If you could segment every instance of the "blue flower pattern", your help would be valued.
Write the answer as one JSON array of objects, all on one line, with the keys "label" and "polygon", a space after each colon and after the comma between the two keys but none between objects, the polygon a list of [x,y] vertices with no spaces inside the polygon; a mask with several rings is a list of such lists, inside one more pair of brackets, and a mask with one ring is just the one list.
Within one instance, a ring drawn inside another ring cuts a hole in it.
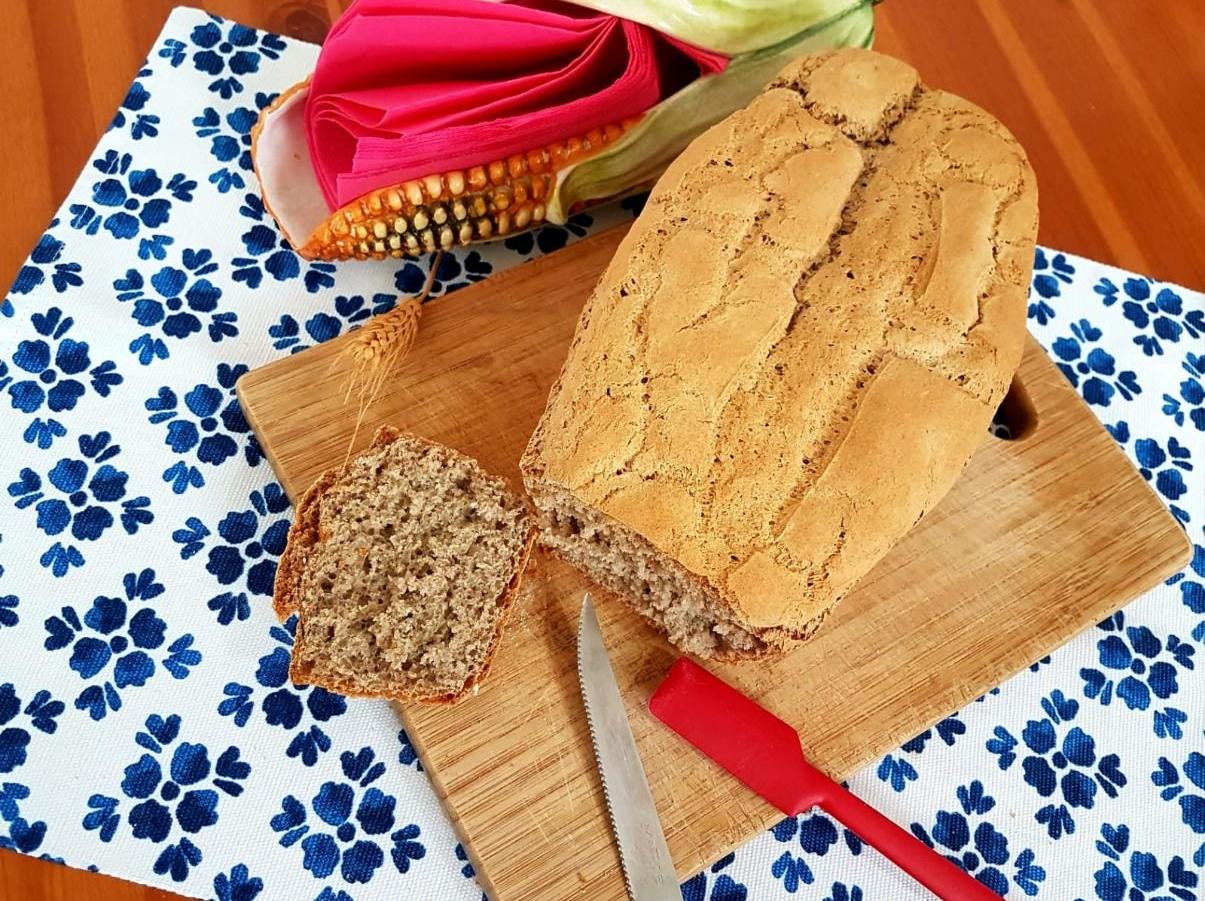
[{"label": "blue flower pattern", "polygon": [[1042,247],[1036,247],[1031,295],[1027,311],[1028,318],[1043,326],[1048,324],[1055,316],[1055,312],[1048,301],[1061,296],[1063,286],[1071,284],[1076,270],[1074,265],[1062,253],[1050,254]]},{"label": "blue flower pattern", "polygon": [[[486,278],[492,270],[492,265],[477,251],[468,251],[462,260],[456,256],[444,253],[439,259],[438,268],[431,286],[430,297],[438,297]],[[394,285],[400,293],[406,296],[418,296],[430,275],[430,268],[434,260],[434,254],[423,261],[407,261],[394,275]]]},{"label": "blue flower pattern", "polygon": [[30,729],[49,735],[54,734],[58,726],[57,717],[65,710],[65,705],[52,697],[49,691],[43,689],[36,692],[24,706],[12,682],[0,684],[0,774],[9,774],[24,765],[28,758],[28,749],[33,738]]},{"label": "blue flower pattern", "polygon": [[1019,759],[1024,780],[1040,797],[1053,799],[1035,813],[1035,820],[1045,825],[1050,838],[1057,839],[1074,833],[1076,827],[1072,808],[1092,809],[1096,805],[1098,792],[1115,799],[1119,789],[1128,783],[1117,754],[1099,754],[1095,738],[1079,726],[1070,726],[1080,711],[1080,702],[1065,697],[1062,691],[1057,690],[1041,701],[1042,719],[1027,721],[1019,742],[1008,729],[998,725],[986,745],[988,751],[996,756],[1000,770],[1008,770]]},{"label": "blue flower pattern", "polygon": [[328,885],[317,895],[314,901],[355,901],[346,891],[333,889]]},{"label": "blue flower pattern", "polygon": [[210,154],[223,165],[209,175],[208,180],[221,193],[248,187],[244,175],[253,171],[251,152],[251,132],[258,120],[261,110],[273,101],[277,95],[259,92],[255,96],[254,107],[240,106],[223,113],[211,106],[204,109],[201,114],[192,120],[197,136],[210,140]]},{"label": "blue flower pattern", "polygon": [[[134,741],[146,751],[136,761],[125,767],[120,788],[126,799],[137,801],[125,814],[132,838],[160,844],[175,836],[177,826],[181,834],[163,847],[153,863],[153,873],[169,876],[174,882],[183,882],[192,867],[202,863],[203,853],[190,837],[219,822],[219,805],[223,795],[236,798],[245,790],[242,782],[250,776],[251,766],[242,760],[239,747],[229,746],[213,760],[206,744],[178,740],[182,718],[174,714],[167,717],[152,715],[145,721],[145,730],[137,733]],[[85,830],[97,830],[102,842],[111,842],[120,825],[122,800],[118,798],[94,793],[88,800],[88,811],[81,822]]]},{"label": "blue flower pattern", "polygon": [[1125,626],[1125,613],[1120,611],[1099,625],[1100,630],[1110,633],[1097,644],[1100,668],[1086,667],[1080,670],[1085,696],[1108,706],[1115,695],[1131,710],[1153,710],[1153,731],[1159,738],[1182,739],[1181,725],[1187,721],[1187,712],[1172,705],[1159,709],[1158,702],[1167,700],[1179,692],[1178,673],[1194,669],[1195,648],[1175,635],[1160,638],[1147,626]]},{"label": "blue flower pattern", "polygon": [[218,901],[254,901],[264,889],[264,882],[260,877],[251,875],[247,864],[239,863],[232,868],[229,874],[221,873],[214,877],[213,884],[213,892]]},{"label": "blue flower pattern", "polygon": [[1005,833],[984,817],[997,806],[995,799],[986,794],[982,782],[976,780],[957,789],[958,810],[937,810],[933,825],[928,828],[916,822],[911,824],[911,831],[922,841],[996,893],[1006,897],[1013,884],[1028,896],[1038,895],[1040,883],[1046,878],[1045,869],[1036,864],[1034,850],[1026,848],[1014,856]]},{"label": "blue flower pattern", "polygon": [[271,829],[280,834],[279,845],[287,848],[299,843],[303,853],[303,866],[314,878],[325,879],[337,871],[347,884],[369,883],[386,859],[386,849],[397,873],[406,874],[413,864],[427,856],[419,825],[410,824],[397,828],[399,821],[395,813],[397,799],[373,784],[386,772],[385,763],[376,761],[372,748],[364,747],[357,754],[346,750],[340,757],[343,780],[324,782],[307,804],[290,794],[283,799],[280,812],[271,818]]},{"label": "blue flower pattern", "polygon": [[506,247],[522,255],[545,255],[564,248],[573,240],[583,238],[594,223],[594,218],[588,213],[579,213],[570,217],[564,226],[546,225],[536,230],[519,233],[505,240]]},{"label": "blue flower pattern", "polygon": [[0,782],[0,820],[3,824],[0,833],[0,848],[27,854],[33,854],[40,848],[47,832],[47,824],[43,821],[28,822],[21,814],[20,803],[30,797],[30,789],[24,783]]},{"label": "blue flower pattern", "polygon": [[370,300],[361,295],[335,296],[333,312],[321,311],[315,313],[302,324],[290,314],[283,314],[278,322],[267,331],[273,340],[273,347],[278,350],[289,350],[291,354],[338,336],[346,330],[351,331],[372,317],[392,309],[397,305],[397,295],[377,292]]},{"label": "blue flower pattern", "polygon": [[[102,226],[115,239],[127,240],[151,233],[169,223],[174,204],[192,201],[196,183],[181,173],[175,173],[165,180],[154,168],[138,169],[132,167],[132,154],[108,150],[104,156],[93,161],[92,167],[103,176],[94,182],[89,203],[77,203],[70,206],[70,227],[94,236]],[[139,247],[139,258],[146,259],[158,255],[161,243],[152,236],[142,238]]]},{"label": "blue flower pattern", "polygon": [[148,77],[152,74],[151,68],[144,66],[138,72],[109,127],[110,130],[129,128],[131,140],[136,141],[157,136],[160,119],[158,115],[145,111],[152,94],[146,85]]},{"label": "blue flower pattern", "polygon": [[804,886],[812,885],[816,880],[813,868],[816,864],[814,857],[824,858],[835,847],[844,846],[853,857],[859,855],[863,847],[861,840],[848,830],[841,829],[837,823],[825,814],[817,812],[786,819],[771,829],[770,833],[776,842],[786,844],[788,848],[776,856],[770,866],[770,877],[781,882],[783,891],[793,895]]},{"label": "blue flower pattern", "polygon": [[236,23],[229,23],[212,15],[208,21],[193,28],[187,42],[176,39],[166,40],[158,55],[168,60],[172,67],[178,67],[190,56],[196,70],[215,78],[208,85],[209,90],[227,100],[244,90],[243,78],[258,72],[262,60],[276,60],[287,46],[282,38],[274,34],[258,31]]},{"label": "blue flower pattern", "polygon": [[941,720],[931,729],[925,730],[909,741],[902,745],[901,749],[909,753],[922,753],[927,743],[931,740],[935,733],[942,743],[948,747],[953,747],[959,736],[966,733],[966,725],[958,715],[954,714]]},{"label": "blue flower pattern", "polygon": [[127,573],[123,581],[124,597],[97,596],[82,617],[72,606],[63,607],[57,615],[45,619],[46,638],[43,646],[50,652],[70,648],[69,667],[88,684],[75,699],[75,708],[87,711],[94,721],[122,708],[121,692],[125,689],[144,686],[157,674],[155,656],[160,655],[159,665],[176,679],[185,679],[202,659],[202,653],[193,647],[194,637],[190,632],[169,638],[167,625],[152,606],[137,606],[137,602],[150,602],[164,593],[164,586],[156,580],[155,570],[147,568],[138,573]]},{"label": "blue flower pattern", "polygon": [[[0,596],[0,628],[11,628],[16,626],[20,621],[18,610],[20,603],[20,598],[14,594]],[[4,574],[1,568],[0,570],[0,575]]]},{"label": "blue flower pattern", "polygon": [[[1175,804],[1179,809],[1181,821],[1201,842],[1194,852],[1192,859],[1195,866],[1205,868],[1205,754],[1192,750],[1178,765],[1167,757],[1161,756],[1158,761],[1158,768],[1150,774],[1152,782],[1159,790],[1159,796],[1163,801]],[[1187,841],[1196,841],[1185,836]]]},{"label": "blue flower pattern", "polygon": [[123,277],[115,280],[112,285],[118,301],[131,303],[131,318],[148,331],[131,341],[129,349],[143,366],[157,359],[167,359],[170,355],[169,346],[156,332],[167,338],[182,340],[194,334],[205,333],[214,344],[238,335],[237,313],[217,310],[224,291],[208,277],[220,269],[210,250],[185,249],[181,256],[181,267],[166,265],[146,277],[137,269],[128,269]]},{"label": "blue flower pattern", "polygon": [[[312,67],[311,52],[278,37],[182,10],[143,65],[86,170],[0,303],[0,386],[9,418],[5,570],[0,569],[0,660],[18,661],[0,680],[0,781],[0,828],[0,847],[104,868],[224,901],[251,901],[286,889],[303,869],[314,901],[416,896],[450,873],[465,899],[481,897],[467,853],[441,825],[411,806],[422,766],[410,737],[366,704],[287,680],[292,624],[273,625],[268,600],[291,514],[283,491],[271,482],[232,389],[250,367],[346,333],[422,289],[433,257],[378,267],[305,262],[292,252],[263,208],[250,167],[249,134],[261,107]],[[1205,302],[1190,291],[1037,247],[1028,326],[1188,532],[1194,546],[1191,564],[1151,595],[909,741],[851,779],[852,787],[1007,897],[1198,901],[1205,856],[1205,725],[1198,706],[1205,627],[1205,514],[1199,461],[1205,449]],[[866,868],[879,866],[850,832],[814,811],[788,821],[684,883],[686,901],[744,901],[764,897],[872,901]],[[431,293],[437,297],[638,212],[635,198],[525,235],[442,256]],[[49,762],[75,746],[88,762],[84,794],[64,797]],[[145,722],[130,756],[106,739]],[[265,769],[283,770],[288,796],[254,777]],[[245,823],[265,841],[249,846],[229,823]],[[956,792],[948,774],[973,769]]]},{"label": "blue flower pattern", "polygon": [[398,731],[398,739],[400,744],[400,748],[398,756],[398,762],[405,766],[413,766],[417,771],[422,772],[423,768],[422,762],[414,745],[404,729]]},{"label": "blue flower pattern", "polygon": [[[462,864],[460,868],[461,875],[466,879],[475,881],[476,873],[475,869],[470,861],[466,850],[462,844],[458,842],[455,848],[455,856],[458,863]],[[481,894],[481,901],[489,901],[488,897],[483,891]]]},{"label": "blue flower pattern", "polygon": [[279,283],[302,277],[307,292],[314,293],[334,285],[334,264],[323,262],[305,262],[296,254],[265,211],[262,200],[255,194],[246,194],[238,213],[258,224],[242,234],[241,241],[247,256],[235,257],[232,261],[234,268],[233,279],[251,289],[259,288],[267,275]]},{"label": "blue flower pattern", "polygon": [[11,318],[15,311],[12,298],[29,294],[44,285],[48,277],[56,294],[61,294],[83,285],[83,266],[71,259],[64,240],[55,233],[60,221],[55,217],[41,237],[26,262],[20,269],[8,293],[0,303],[0,316]]},{"label": "blue flower pattern", "polygon": [[[1184,475],[1193,471],[1192,453],[1189,447],[1180,443],[1175,436],[1170,436],[1165,444],[1153,437],[1134,439],[1132,451],[1141,474],[1169,502],[1168,506],[1173,515],[1185,525],[1191,521],[1191,514],[1183,507],[1175,503],[1187,494],[1188,488]],[[1130,444],[1132,436],[1129,424],[1123,420],[1106,427],[1119,444],[1126,446]]]},{"label": "blue flower pattern", "polygon": [[739,882],[730,874],[723,871],[731,865],[736,857],[730,853],[683,884],[681,888],[683,901],[746,901],[749,897],[747,886]]},{"label": "blue flower pattern", "polygon": [[[73,410],[90,388],[99,397],[108,397],[113,388],[124,381],[112,360],[93,363],[89,343],[72,336],[76,321],[56,306],[43,313],[35,313],[29,318],[36,337],[20,341],[13,356],[11,369],[5,364],[0,371],[0,387],[6,387],[14,410],[29,414],[45,411],[59,414]],[[56,438],[65,435],[65,427],[56,419],[49,417],[44,421],[39,417],[31,422],[23,436],[24,440],[43,449],[49,448]]]},{"label": "blue flower pattern", "polygon": [[270,627],[270,635],[277,645],[271,652],[260,657],[254,675],[258,687],[232,681],[227,683],[223,690],[224,698],[218,706],[218,714],[232,718],[238,727],[244,727],[255,712],[258,701],[266,725],[280,728],[292,734],[284,753],[287,757],[300,759],[305,766],[313,766],[321,754],[331,749],[331,739],[321,726],[348,711],[345,697],[322,688],[295,684],[288,678],[291,653],[296,627],[296,616],[292,616],[283,625]]},{"label": "blue flower pattern", "polygon": [[1147,356],[1162,355],[1166,345],[1182,341],[1199,341],[1205,333],[1205,311],[1185,308],[1182,298],[1176,290],[1170,287],[1156,287],[1149,278],[1135,277],[1126,279],[1120,289],[1111,279],[1102,278],[1094,289],[1102,298],[1105,306],[1113,306],[1120,299],[1125,318],[1142,332],[1132,339]]},{"label": "blue flower pattern", "polygon": [[236,620],[245,620],[251,615],[247,594],[271,597],[276,571],[277,561],[285,546],[290,520],[286,513],[290,504],[279,485],[271,483],[262,490],[253,491],[249,497],[251,508],[230,512],[218,522],[216,536],[197,517],[189,517],[184,528],[173,531],[172,538],[180,547],[180,557],[186,560],[208,547],[206,569],[221,585],[235,587],[210,599],[208,607],[214,611],[220,624],[227,625]]},{"label": "blue flower pattern", "polygon": [[262,458],[262,451],[243,414],[235,390],[236,381],[248,370],[245,365],[232,366],[224,363],[218,365],[213,383],[196,384],[180,397],[169,387],[161,387],[155,396],[144,401],[151,424],[166,424],[165,444],[176,454],[182,456],[163,471],[163,481],[171,484],[173,493],[182,494],[191,487],[204,487],[205,479],[202,470],[190,462],[190,457],[209,467],[219,466],[238,454],[241,446],[246,464],[255,467]]},{"label": "blue flower pattern", "polygon": [[1129,826],[1115,825],[1105,823],[1095,847],[1106,860],[1094,874],[1096,897],[1102,901],[1196,901],[1199,876],[1185,868],[1185,860],[1177,854],[1163,866],[1155,854],[1139,851],[1131,847]]},{"label": "blue flower pattern", "polygon": [[[1194,543],[1191,560],[1188,568],[1169,579],[1167,584],[1177,586],[1180,592],[1183,606],[1194,614],[1205,614],[1205,540],[1200,544]],[[1205,644],[1205,618],[1194,627],[1192,637],[1194,641]],[[1201,525],[1201,533],[1205,536],[1205,525]]]},{"label": "blue flower pattern", "polygon": [[914,766],[905,757],[888,754],[880,762],[876,771],[878,779],[889,784],[896,793],[904,791],[908,784],[918,779],[918,774]]},{"label": "blue flower pattern", "polygon": [[1180,382],[1178,396],[1165,393],[1163,397],[1164,403],[1163,412],[1172,418],[1177,426],[1184,426],[1187,419],[1197,431],[1205,431],[1205,354],[1196,354],[1189,352],[1181,366],[1189,376]]},{"label": "blue flower pattern", "polygon": [[1102,348],[1087,349],[1091,343],[1099,341],[1102,335],[1101,330],[1092,326],[1085,318],[1071,325],[1072,337],[1062,337],[1055,340],[1051,349],[1058,362],[1058,366],[1073,386],[1079,388],[1088,404],[1108,407],[1114,395],[1118,394],[1128,401],[1141,392],[1136,373],[1130,370],[1118,371],[1114,357]]},{"label": "blue flower pattern", "polygon": [[[147,496],[128,497],[127,484],[130,475],[107,462],[121,453],[120,446],[112,443],[109,432],[99,432],[94,435],[81,435],[78,440],[80,457],[62,457],[43,476],[28,466],[22,469],[17,480],[9,484],[7,491],[19,511],[32,507],[36,513],[36,528],[48,536],[58,536],[66,531],[75,541],[96,541],[119,520],[125,532],[132,535],[155,519]],[[69,569],[85,564],[83,554],[76,545],[55,541],[38,560],[57,577],[65,576]]]}]

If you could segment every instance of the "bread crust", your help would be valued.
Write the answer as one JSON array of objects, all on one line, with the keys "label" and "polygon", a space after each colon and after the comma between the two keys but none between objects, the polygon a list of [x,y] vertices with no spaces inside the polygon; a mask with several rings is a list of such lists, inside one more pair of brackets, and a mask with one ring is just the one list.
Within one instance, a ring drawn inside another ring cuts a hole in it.
[{"label": "bread crust", "polygon": [[539,506],[541,486],[553,486],[608,517],[690,571],[750,631],[805,636],[896,541],[947,492],[982,439],[1020,361],[1037,218],[1036,182],[1023,150],[1001,124],[969,101],[925,87],[910,65],[869,51],[851,49],[815,54],[792,63],[749,105],[698,137],[665,173],[583,310],[569,354],[521,463],[525,484]]},{"label": "bread crust", "polygon": [[[510,580],[498,599],[499,618],[481,669],[469,677],[457,692],[434,696],[410,693],[402,685],[392,692],[372,693],[363,691],[349,681],[316,675],[307,658],[304,621],[299,615],[289,673],[294,684],[313,684],[347,696],[362,697],[383,697],[391,700],[436,703],[455,703],[465,697],[486,678],[499,647],[509,612],[519,595],[522,579],[536,535],[534,523],[529,529]],[[341,466],[324,471],[306,492],[298,506],[295,520],[289,531],[286,547],[278,563],[273,599],[274,612],[282,622],[301,609],[299,598],[301,578],[312,548],[322,540],[319,524],[320,499],[336,484],[343,470]],[[380,426],[367,450],[382,447],[402,437],[403,433],[393,426]],[[437,443],[408,434],[409,439],[437,448]]]}]

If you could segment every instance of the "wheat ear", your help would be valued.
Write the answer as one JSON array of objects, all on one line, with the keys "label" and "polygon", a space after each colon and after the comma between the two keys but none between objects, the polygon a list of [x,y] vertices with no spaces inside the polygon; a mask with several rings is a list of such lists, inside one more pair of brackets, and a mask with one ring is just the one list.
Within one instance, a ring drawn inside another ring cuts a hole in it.
[{"label": "wheat ear", "polygon": [[361,426],[368,410],[376,401],[386,381],[414,344],[417,337],[423,302],[431,291],[442,257],[442,250],[433,256],[429,273],[420,294],[416,297],[407,299],[391,310],[375,317],[366,325],[355,333],[332,363],[342,365],[349,373],[345,405],[355,393],[357,401],[357,417],[344,462],[349,459]]}]

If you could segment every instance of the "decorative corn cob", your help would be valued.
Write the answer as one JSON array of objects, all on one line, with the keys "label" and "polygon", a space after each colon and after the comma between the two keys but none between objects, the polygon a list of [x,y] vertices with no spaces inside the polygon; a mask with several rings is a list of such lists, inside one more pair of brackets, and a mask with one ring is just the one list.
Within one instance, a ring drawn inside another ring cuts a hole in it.
[{"label": "decorative corn cob", "polygon": [[298,250],[302,256],[324,260],[401,258],[507,235],[542,223],[546,218],[548,200],[555,187],[558,172],[594,154],[624,134],[639,120],[630,119],[560,142],[464,170],[434,174],[372,191],[337,210]]}]

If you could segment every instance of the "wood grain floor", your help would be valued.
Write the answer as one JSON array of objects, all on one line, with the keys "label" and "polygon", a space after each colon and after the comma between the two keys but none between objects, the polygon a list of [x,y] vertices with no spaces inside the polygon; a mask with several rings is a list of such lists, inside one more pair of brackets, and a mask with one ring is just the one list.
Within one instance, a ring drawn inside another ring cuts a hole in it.
[{"label": "wood grain floor", "polygon": [[[1205,288],[1205,116],[1200,115],[1205,80],[1205,3],[1184,0],[888,0],[878,7],[878,49],[905,58],[918,67],[926,81],[974,100],[1003,120],[1027,148],[1040,182],[1042,243],[1197,288]],[[0,282],[8,284],[86,162],[174,2],[167,0],[7,0],[0,38],[0,120],[5,127],[0,163]],[[0,852],[0,898],[27,901],[160,901],[175,895]],[[345,0],[194,0],[195,5],[258,27],[319,41]]]}]

